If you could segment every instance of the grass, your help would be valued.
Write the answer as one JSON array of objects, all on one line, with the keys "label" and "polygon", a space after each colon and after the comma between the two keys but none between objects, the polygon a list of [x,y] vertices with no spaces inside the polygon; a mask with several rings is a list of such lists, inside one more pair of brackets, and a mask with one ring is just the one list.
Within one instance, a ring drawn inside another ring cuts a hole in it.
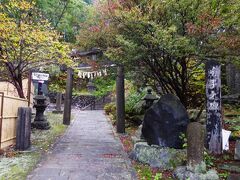
[{"label": "grass", "polygon": [[31,138],[32,146],[31,151],[27,151],[21,152],[10,149],[5,152],[3,156],[0,156],[0,180],[21,180],[26,179],[27,176],[33,169],[39,161],[40,160],[42,155],[50,149],[58,137],[62,135],[65,131],[66,127],[62,123],[62,115],[58,114],[47,113],[47,118],[50,123],[51,127],[49,130],[41,130],[33,129],[32,131]]}]

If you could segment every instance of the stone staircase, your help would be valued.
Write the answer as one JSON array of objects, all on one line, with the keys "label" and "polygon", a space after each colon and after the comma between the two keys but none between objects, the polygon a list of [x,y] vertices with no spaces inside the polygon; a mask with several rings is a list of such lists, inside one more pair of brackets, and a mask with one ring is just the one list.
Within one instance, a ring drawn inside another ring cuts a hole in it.
[{"label": "stone staircase", "polygon": [[105,96],[99,99],[97,99],[87,106],[83,108],[80,109],[82,110],[103,110],[105,105],[108,103],[112,102],[111,95],[106,95],[108,96]]}]

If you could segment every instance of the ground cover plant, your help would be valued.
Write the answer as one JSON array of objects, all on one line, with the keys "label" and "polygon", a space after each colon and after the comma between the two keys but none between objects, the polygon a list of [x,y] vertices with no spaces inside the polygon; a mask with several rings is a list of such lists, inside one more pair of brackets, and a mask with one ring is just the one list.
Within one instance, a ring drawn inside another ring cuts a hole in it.
[{"label": "ground cover plant", "polygon": [[[230,139],[230,147],[229,151],[224,151],[224,153],[220,155],[209,154],[207,150],[205,150],[204,155],[204,160],[208,169],[216,169],[221,180],[227,179],[230,174],[240,174],[240,173],[230,169],[222,169],[221,166],[225,164],[233,163],[235,162],[234,157],[235,140],[240,138],[239,131],[238,127],[240,122],[239,113],[240,112],[238,106],[224,104],[224,114],[225,114],[223,122],[224,124],[224,129],[232,131]],[[132,160],[132,163],[138,175],[138,179],[143,179],[150,180],[159,178],[160,179],[174,179],[173,171],[169,170],[165,170],[156,168],[152,168],[148,165],[137,162]],[[126,115],[127,128],[126,129],[126,134],[120,135],[120,139],[123,145],[124,149],[126,153],[131,154],[132,149],[133,151],[134,143],[133,138],[138,130],[138,126],[132,123],[128,123],[129,120]],[[116,108],[115,103],[110,103],[105,106],[105,111],[109,116],[112,122],[114,126],[116,122]],[[135,96],[127,91],[128,96],[126,97],[126,105],[129,99],[131,99],[127,97]],[[187,143],[185,143],[183,148],[187,148]],[[139,100],[134,102],[137,104],[141,99],[137,99]],[[186,136],[181,137],[186,140]],[[202,119],[202,124],[205,121]]]},{"label": "ground cover plant", "polygon": [[14,150],[14,146],[9,148],[4,151],[1,151],[0,160],[0,179],[2,180],[6,180],[25,179],[28,174],[35,166],[38,163],[41,158],[41,156],[48,152],[54,144],[57,138],[61,136],[67,127],[62,124],[62,115],[49,113],[46,115],[51,126],[52,127],[48,130],[40,130],[34,129],[32,130],[31,139],[32,145],[30,149],[26,151],[16,151]]}]

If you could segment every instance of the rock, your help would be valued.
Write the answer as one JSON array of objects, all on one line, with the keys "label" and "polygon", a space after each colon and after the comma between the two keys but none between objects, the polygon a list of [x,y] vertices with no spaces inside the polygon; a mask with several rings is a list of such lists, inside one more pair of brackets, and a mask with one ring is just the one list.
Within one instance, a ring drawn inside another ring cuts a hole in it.
[{"label": "rock", "polygon": [[219,165],[219,169],[226,170],[232,172],[240,173],[240,162],[233,162],[231,163],[225,163],[221,165]]},{"label": "rock", "polygon": [[236,140],[235,148],[235,152],[234,159],[236,160],[240,160],[240,140]]},{"label": "rock", "polygon": [[159,146],[154,145],[150,146],[145,142],[139,142],[134,145],[134,149],[131,154],[130,158],[149,165],[152,167],[155,167],[165,169],[173,169],[177,166],[184,165],[186,161],[186,150],[175,149],[169,148],[163,148]]},{"label": "rock", "polygon": [[205,163],[202,162],[201,165],[200,163],[198,168],[196,165],[195,169],[189,168],[191,167],[182,166],[175,169],[174,173],[174,177],[179,180],[184,180],[188,179],[193,180],[219,180],[219,178],[216,171],[214,170],[212,170],[206,171],[206,167]]},{"label": "rock", "polygon": [[194,180],[199,180],[199,179],[198,175],[190,171],[189,172],[185,166],[182,167],[178,167],[174,172],[174,176],[178,179],[181,180],[185,180],[189,178],[189,179]]},{"label": "rock", "polygon": [[227,180],[240,180],[240,175],[238,174],[230,174],[227,178]]},{"label": "rock", "polygon": [[188,123],[189,123],[188,113],[183,105],[177,97],[171,94],[166,94],[161,97],[159,101],[146,111],[143,123],[142,133],[144,138],[145,138],[149,145],[158,145],[164,147],[178,148],[178,149],[182,148],[183,143],[179,136],[183,133],[186,133]]}]

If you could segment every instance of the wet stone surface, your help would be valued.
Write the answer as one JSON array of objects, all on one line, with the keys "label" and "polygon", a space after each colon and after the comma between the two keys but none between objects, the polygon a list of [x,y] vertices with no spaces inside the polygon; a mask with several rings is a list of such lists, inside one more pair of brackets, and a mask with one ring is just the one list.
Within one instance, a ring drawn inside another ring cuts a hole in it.
[{"label": "wet stone surface", "polygon": [[102,111],[73,111],[75,120],[73,121],[63,137],[57,142],[52,151],[48,153],[46,157],[39,163],[37,167],[27,178],[29,180],[44,180],[48,179],[55,180],[97,180],[95,179],[104,180],[131,180],[137,179],[135,172],[131,166],[131,163],[124,152],[119,138],[114,135],[112,127],[106,118]]}]

